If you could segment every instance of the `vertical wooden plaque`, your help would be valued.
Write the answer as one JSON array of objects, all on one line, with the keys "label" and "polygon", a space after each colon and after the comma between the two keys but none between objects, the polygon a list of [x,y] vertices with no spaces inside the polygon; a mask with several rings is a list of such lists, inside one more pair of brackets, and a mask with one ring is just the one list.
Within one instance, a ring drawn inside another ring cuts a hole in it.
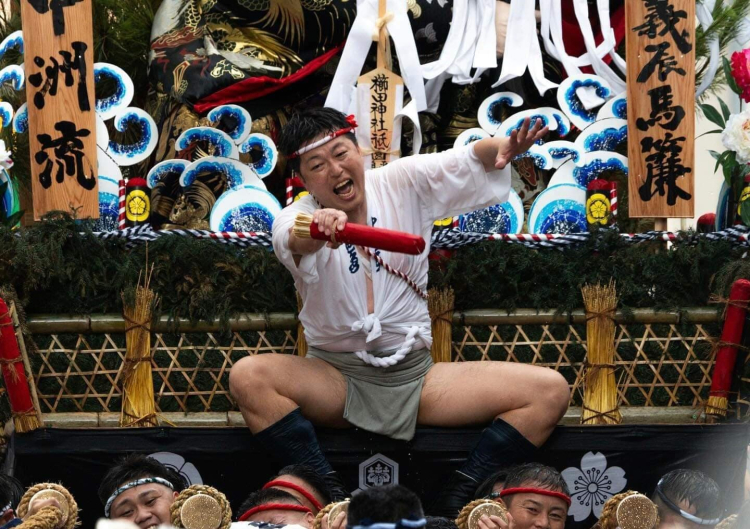
[{"label": "vertical wooden plaque", "polygon": [[28,114],[34,217],[36,221],[51,210],[76,211],[77,218],[99,218],[97,175],[97,150],[96,143],[92,6],[92,0],[20,0],[25,51],[24,58]]},{"label": "vertical wooden plaque", "polygon": [[629,0],[625,2],[626,14],[627,106],[628,112],[629,212],[631,217],[694,217],[695,57],[695,0]]}]

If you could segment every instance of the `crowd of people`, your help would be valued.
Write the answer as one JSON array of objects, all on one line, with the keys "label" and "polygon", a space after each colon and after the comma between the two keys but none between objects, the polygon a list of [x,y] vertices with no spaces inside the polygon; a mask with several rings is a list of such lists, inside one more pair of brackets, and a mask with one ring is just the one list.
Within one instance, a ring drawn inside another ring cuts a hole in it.
[{"label": "crowd of people", "polygon": [[[561,474],[554,468],[537,463],[525,463],[495,473],[477,488],[471,500],[484,498],[502,503],[507,509],[507,521],[496,515],[482,516],[472,529],[561,529],[565,527],[571,500],[569,489]],[[107,472],[98,489],[102,518],[129,522],[141,529],[151,529],[172,523],[171,507],[180,492],[188,485],[178,472],[147,456],[132,454],[119,461]],[[327,505],[345,499],[330,490],[324,478],[308,465],[293,465],[283,468],[260,489],[249,493],[242,503],[233,507],[236,529],[253,527],[292,526],[296,529],[314,529],[316,517]],[[750,526],[750,519],[740,514],[727,518],[724,512],[722,495],[717,483],[703,472],[679,468],[664,475],[649,496],[658,509],[660,529],[737,528]],[[320,529],[419,529],[423,528],[456,529],[458,511],[451,517],[437,516],[425,509],[416,493],[400,485],[387,485],[354,492],[347,509],[330,520],[327,514],[321,517]],[[12,477],[3,474],[0,478],[1,529],[9,529],[24,522],[17,517],[16,510],[24,491],[20,483]],[[29,505],[25,518],[29,518],[45,506],[57,506],[54,499],[44,499]]]}]

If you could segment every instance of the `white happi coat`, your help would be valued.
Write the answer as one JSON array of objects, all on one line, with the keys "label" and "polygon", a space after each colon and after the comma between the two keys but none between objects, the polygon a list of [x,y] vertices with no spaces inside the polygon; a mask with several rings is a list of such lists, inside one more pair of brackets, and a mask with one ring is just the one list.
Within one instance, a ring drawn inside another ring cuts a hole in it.
[{"label": "white happi coat", "polygon": [[[308,342],[313,347],[331,352],[357,352],[359,357],[365,351],[391,351],[402,348],[408,336],[413,349],[432,347],[431,324],[426,302],[402,279],[386,271],[373,259],[370,264],[374,299],[374,314],[368,314],[364,258],[352,245],[343,245],[335,250],[325,247],[315,253],[302,256],[298,267],[288,246],[289,233],[299,212],[311,214],[319,207],[311,195],[307,195],[283,210],[273,224],[273,247],[278,258],[290,270],[303,301],[303,308],[299,316]],[[405,157],[383,167],[365,171],[365,189],[369,226],[420,234],[428,244],[424,252],[416,256],[380,251],[380,255],[385,263],[409,276],[423,290],[427,289],[429,243],[434,221],[507,201],[510,188],[510,167],[487,174],[472,145],[439,153]]]}]

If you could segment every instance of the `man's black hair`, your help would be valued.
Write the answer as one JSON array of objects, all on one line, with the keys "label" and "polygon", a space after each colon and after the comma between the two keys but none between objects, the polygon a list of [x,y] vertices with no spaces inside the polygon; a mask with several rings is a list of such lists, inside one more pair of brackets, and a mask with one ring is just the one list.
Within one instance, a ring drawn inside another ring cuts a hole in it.
[{"label": "man's black hair", "polygon": [[312,490],[308,491],[320,497],[324,506],[332,502],[329,488],[322,476],[314,470],[311,466],[299,464],[293,464],[283,468],[272,478],[268,481],[278,480],[280,476],[287,475],[293,476],[303,481],[309,485]]},{"label": "man's black hair", "polygon": [[[686,501],[691,506],[695,507],[695,516],[699,518],[710,519],[721,517],[723,510],[723,505],[721,501],[721,492],[719,486],[711,477],[700,471],[687,469],[678,469],[665,474],[659,482],[661,491],[669,501],[678,506],[682,501]],[[655,494],[653,498],[657,502],[664,504],[659,495]]]},{"label": "man's black hair", "polygon": [[179,492],[186,487],[186,483],[179,473],[161,463],[155,459],[142,454],[130,454],[119,460],[116,465],[109,469],[99,487],[98,495],[101,502],[104,506],[112,493],[124,484],[143,478],[159,477],[166,480],[174,486],[174,491]]},{"label": "man's black hair", "polygon": [[419,520],[424,518],[424,512],[418,496],[407,488],[400,485],[386,485],[386,486],[370,488],[356,494],[352,498],[347,513],[347,523],[348,527],[360,525],[370,525],[374,523],[396,523],[404,519],[411,520]]},{"label": "man's black hair", "polygon": [[[283,155],[288,156],[296,151],[302,146],[320,135],[334,132],[350,126],[346,119],[346,115],[335,109],[323,107],[316,107],[312,108],[306,108],[291,117],[281,132],[277,148]],[[294,158],[289,160],[291,169],[299,174],[300,168],[300,158]],[[350,132],[344,135],[356,145],[357,143],[354,132]]]},{"label": "man's black hair", "polygon": [[454,520],[447,518],[443,517],[431,516],[427,516],[426,519],[427,523],[424,529],[457,529],[457,527]]},{"label": "man's black hair", "polygon": [[20,502],[21,498],[24,493],[24,488],[19,480],[12,476],[4,474],[0,474],[0,510],[8,505],[11,509],[15,510]]},{"label": "man's black hair", "polygon": [[507,478],[508,472],[505,468],[490,475],[485,481],[480,484],[475,493],[474,499],[488,498],[493,493],[493,489],[496,483],[501,482],[504,484]]},{"label": "man's black hair", "polygon": [[297,505],[301,505],[300,501],[291,494],[285,491],[272,488],[257,491],[250,494],[243,502],[240,506],[239,510],[236,514],[238,518],[251,509],[263,505],[274,503],[280,503]]},{"label": "man's black hair", "polygon": [[[510,468],[506,479],[504,489],[524,487],[533,487],[566,494],[570,495],[569,489],[562,475],[554,468],[537,463],[527,463]],[[507,503],[511,502],[514,496],[510,495],[502,499]]]}]

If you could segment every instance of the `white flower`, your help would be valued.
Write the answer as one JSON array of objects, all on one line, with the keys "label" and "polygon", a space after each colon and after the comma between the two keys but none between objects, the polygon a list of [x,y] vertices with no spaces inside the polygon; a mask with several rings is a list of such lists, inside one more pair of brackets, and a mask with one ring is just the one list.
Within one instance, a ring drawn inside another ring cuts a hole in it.
[{"label": "white flower", "polygon": [[11,153],[6,150],[5,144],[3,140],[0,140],[0,166],[7,170],[8,170],[13,166],[13,162],[11,158]]},{"label": "white flower", "polygon": [[572,502],[568,515],[573,515],[576,522],[586,520],[592,513],[599,519],[603,506],[609,498],[625,489],[627,482],[625,478],[625,471],[619,467],[613,467],[607,468],[607,461],[605,456],[601,453],[588,452],[582,457],[580,469],[573,467],[566,468],[562,473],[570,491]]},{"label": "white flower", "polygon": [[722,144],[728,149],[736,153],[737,161],[741,163],[750,163],[750,109],[738,114],[731,115],[727,121],[722,137]]}]

